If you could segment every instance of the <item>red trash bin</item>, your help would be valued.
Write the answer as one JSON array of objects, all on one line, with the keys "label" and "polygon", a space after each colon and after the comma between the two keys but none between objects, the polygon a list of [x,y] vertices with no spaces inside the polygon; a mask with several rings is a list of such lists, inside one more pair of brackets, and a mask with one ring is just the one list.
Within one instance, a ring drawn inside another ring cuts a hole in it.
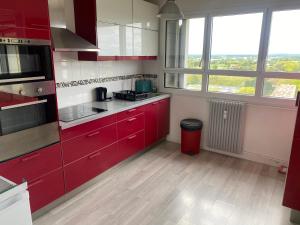
[{"label": "red trash bin", "polygon": [[181,151],[182,153],[192,155],[199,154],[200,150],[201,134],[202,129],[203,125],[202,121],[195,119],[184,119],[186,120],[182,120],[180,124],[181,128]]}]

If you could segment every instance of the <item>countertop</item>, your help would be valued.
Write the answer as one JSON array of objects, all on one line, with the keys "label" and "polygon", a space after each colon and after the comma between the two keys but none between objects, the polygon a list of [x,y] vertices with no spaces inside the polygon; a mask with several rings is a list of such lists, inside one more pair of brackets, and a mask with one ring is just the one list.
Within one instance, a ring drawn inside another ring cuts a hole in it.
[{"label": "countertop", "polygon": [[111,115],[124,111],[137,107],[141,106],[160,100],[165,99],[170,97],[170,94],[159,93],[155,93],[150,97],[144,100],[136,101],[129,101],[113,99],[112,101],[108,102],[95,102],[85,103],[92,106],[93,107],[107,110],[107,111],[99,113],[95,115],[90,116],[73,121],[69,122],[64,122],[60,121],[59,123],[62,130],[66,129],[95,120]]}]

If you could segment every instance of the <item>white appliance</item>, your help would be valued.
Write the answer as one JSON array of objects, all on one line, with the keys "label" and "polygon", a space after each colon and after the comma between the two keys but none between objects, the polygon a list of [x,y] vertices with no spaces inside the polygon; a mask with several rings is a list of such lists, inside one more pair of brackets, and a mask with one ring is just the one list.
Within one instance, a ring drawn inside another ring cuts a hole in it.
[{"label": "white appliance", "polygon": [[27,183],[25,182],[19,185],[16,184],[0,176],[0,224],[7,225],[32,225],[32,220],[29,201],[29,194],[27,190]]}]

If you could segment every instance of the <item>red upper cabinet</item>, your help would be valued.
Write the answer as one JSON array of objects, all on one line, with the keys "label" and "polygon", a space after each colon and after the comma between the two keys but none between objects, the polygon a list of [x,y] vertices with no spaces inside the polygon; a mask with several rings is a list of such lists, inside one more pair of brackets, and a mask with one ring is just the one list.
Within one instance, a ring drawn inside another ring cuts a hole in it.
[{"label": "red upper cabinet", "polygon": [[50,29],[49,13],[48,6],[48,1],[46,0],[16,0],[17,2],[17,15],[21,22],[20,27],[23,27],[33,29]]},{"label": "red upper cabinet", "polygon": [[50,27],[48,5],[48,0],[10,0],[1,2],[0,7],[0,36],[3,37],[20,38],[39,39],[43,39],[50,40]]}]

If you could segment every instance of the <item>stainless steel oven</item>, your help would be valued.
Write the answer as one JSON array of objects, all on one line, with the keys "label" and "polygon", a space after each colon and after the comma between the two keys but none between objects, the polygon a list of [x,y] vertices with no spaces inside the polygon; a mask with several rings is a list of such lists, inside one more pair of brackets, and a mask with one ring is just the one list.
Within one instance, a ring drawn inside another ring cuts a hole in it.
[{"label": "stainless steel oven", "polygon": [[0,85],[0,161],[5,161],[53,144],[59,142],[59,132],[57,114],[55,87],[55,83],[52,81],[43,81],[41,82],[22,83],[6,85]]},{"label": "stainless steel oven", "polygon": [[50,42],[46,40],[20,39],[10,38],[6,38],[0,37],[0,84],[9,83],[24,82],[40,80],[53,80],[52,63],[52,59],[50,46]]}]

